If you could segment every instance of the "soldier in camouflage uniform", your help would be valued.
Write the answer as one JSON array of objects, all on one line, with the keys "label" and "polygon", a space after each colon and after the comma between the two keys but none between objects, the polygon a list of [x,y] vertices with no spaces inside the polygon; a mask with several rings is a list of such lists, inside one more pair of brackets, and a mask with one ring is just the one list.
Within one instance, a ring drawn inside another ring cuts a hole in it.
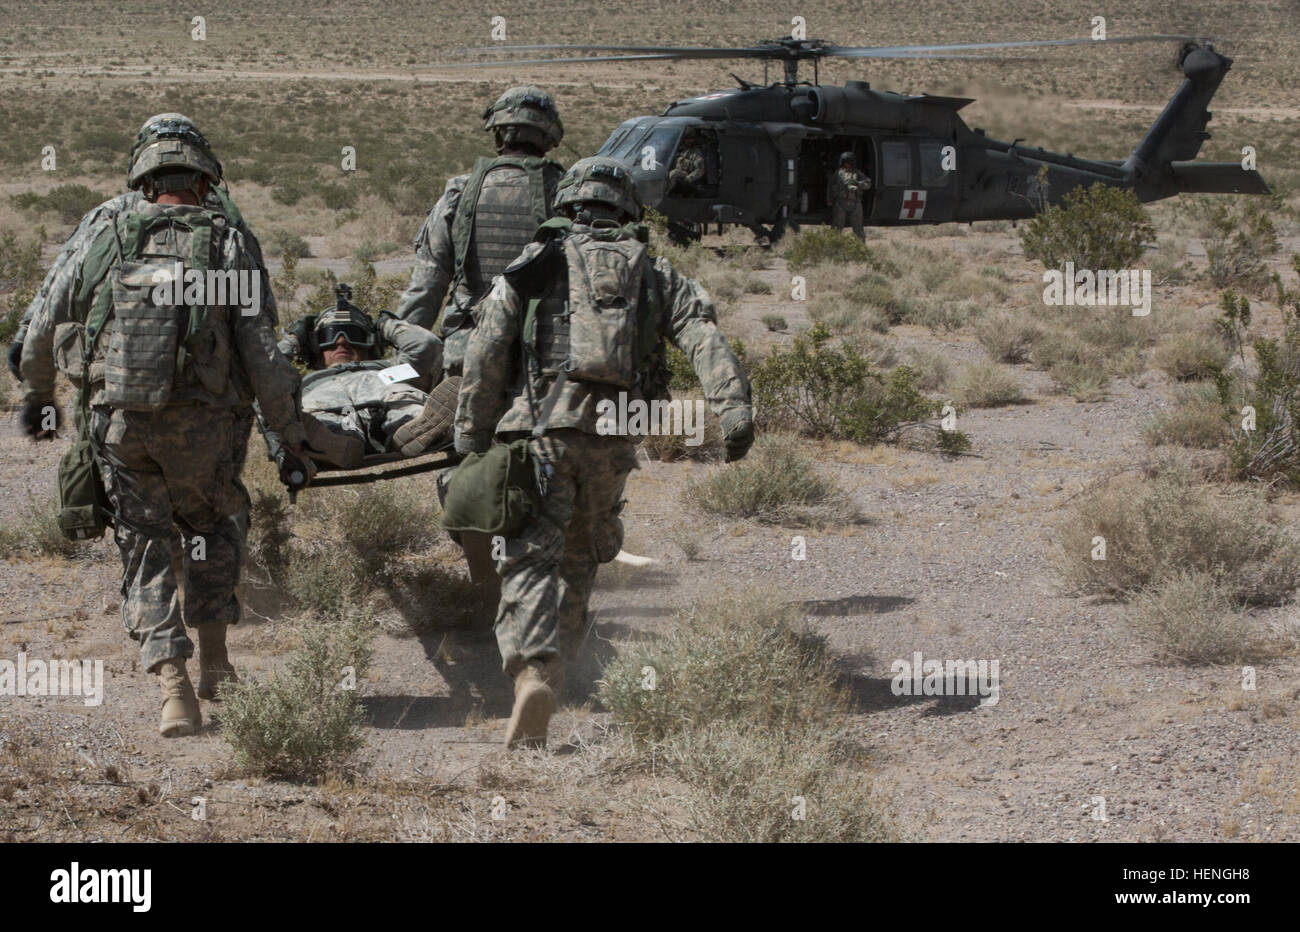
[{"label": "soldier in camouflage uniform", "polygon": [[682,143],[670,172],[668,188],[669,192],[677,193],[689,196],[696,193],[698,185],[703,181],[706,175],[706,159],[697,134],[689,130],[683,137]]},{"label": "soldier in camouflage uniform", "polygon": [[[21,382],[20,362],[25,337],[32,319],[45,304],[50,293],[66,289],[65,270],[70,258],[117,216],[146,204],[147,200],[141,189],[141,178],[135,168],[138,158],[146,153],[146,142],[154,138],[150,129],[172,124],[192,128],[201,137],[192,119],[180,113],[168,112],[150,116],[139,129],[128,158],[128,191],[99,205],[84,216],[57,256],[37,293],[27,307],[8,353],[8,364],[15,378]],[[244,248],[253,259],[262,277],[262,303],[271,320],[275,320],[276,306],[258,242],[225,188],[212,184],[207,191],[202,205],[225,214],[244,239]],[[75,386],[80,383],[82,346],[76,325],[65,323],[58,327],[55,337],[55,365]],[[200,627],[199,657],[206,658],[210,671],[230,668],[226,655],[224,633],[215,625]],[[236,411],[234,462],[235,476],[242,474],[250,435],[255,416],[251,404]],[[237,535],[242,547],[249,527],[249,502],[245,491],[243,507],[231,519],[226,535]],[[182,565],[182,541],[179,536],[173,539],[172,552],[173,565],[179,573]],[[219,178],[221,165],[209,148],[205,154]],[[210,675],[208,684],[200,683],[201,698],[213,698]]]},{"label": "soldier in camouflage uniform", "polygon": [[[311,459],[345,469],[357,468],[367,453],[399,452],[408,457],[421,455],[451,432],[460,378],[442,380],[442,344],[431,332],[381,311],[378,324],[363,310],[350,303],[351,289],[342,283],[336,287],[337,303],[319,314],[302,317],[278,346],[283,354],[303,360],[314,371],[303,379],[301,404]],[[386,344],[397,350],[396,359],[379,359]],[[401,377],[392,382],[381,375],[386,370]]]},{"label": "soldier in camouflage uniform", "polygon": [[[663,257],[651,261],[644,245],[645,228],[634,225],[643,212],[633,180],[621,162],[596,156],[578,161],[563,177],[554,202],[560,216],[540,228],[537,238],[497,281],[483,304],[467,353],[455,429],[456,450],[465,454],[487,450],[495,437],[506,441],[531,434],[529,446],[546,480],[540,516],[517,536],[506,538],[498,566],[504,584],[495,629],[505,673],[515,680],[515,702],[506,737],[507,745],[544,745],[548,722],[561,692],[565,658],[574,654],[586,627],[587,607],[599,563],[611,561],[622,547],[623,527],[619,516],[627,476],[637,466],[634,440],[599,425],[606,405],[666,396],[664,342],[670,341],[687,353],[721,422],[729,461],[743,456],[754,439],[749,381],[717,327],[711,300],[697,283],[678,274]],[[602,331],[606,321],[622,321],[617,332]]]},{"label": "soldier in camouflage uniform", "polygon": [[[498,157],[477,159],[471,173],[450,178],[415,240],[416,261],[410,282],[397,307],[396,317],[432,329],[442,311],[441,337],[444,344],[444,365],[448,378],[461,375],[464,353],[477,318],[475,306],[487,292],[493,279],[524,249],[539,225],[549,217],[556,184],[563,173],[562,165],[543,156],[562,141],[564,129],[552,97],[537,87],[521,86],[508,89],[484,113],[484,129],[492,132]],[[494,608],[499,597],[499,579],[492,568],[489,536],[466,531],[455,536],[464,549],[479,603]],[[443,473],[439,483],[439,497],[444,497],[449,473]],[[441,305],[451,291],[445,311]]]},{"label": "soldier in camouflage uniform", "polygon": [[859,238],[865,241],[862,195],[872,186],[868,177],[855,167],[855,158],[852,152],[846,151],[840,156],[840,168],[829,178],[827,195],[831,208],[831,221],[834,228],[843,229],[847,222]]},{"label": "soldier in camouflage uniform", "polygon": [[[127,184],[143,191],[144,203],[121,211],[73,250],[29,324],[21,356],[24,397],[20,418],[26,434],[41,437],[45,413],[54,409],[55,331],[84,328],[89,352],[82,358],[89,408],[88,430],[115,516],[116,538],[123,560],[122,615],[125,628],[140,645],[143,667],[158,675],[164,697],[159,731],[165,736],[193,734],[201,725],[201,712],[184,663],[194,651],[181,619],[200,630],[201,696],[214,697],[217,684],[235,677],[225,652],[225,627],[240,617],[235,591],[242,554],[242,531],[232,519],[247,508],[247,494],[238,481],[241,423],[254,397],[292,451],[284,461],[285,471],[305,468],[294,454],[306,438],[296,408],[299,375],[277,349],[269,304],[236,305],[229,299],[174,305],[158,294],[158,272],[181,262],[185,269],[233,270],[247,292],[258,290],[264,274],[241,234],[224,214],[201,207],[221,172],[205,140],[188,121],[167,119],[148,123],[134,151]],[[177,527],[183,534],[184,607],[180,602],[171,553]]]}]

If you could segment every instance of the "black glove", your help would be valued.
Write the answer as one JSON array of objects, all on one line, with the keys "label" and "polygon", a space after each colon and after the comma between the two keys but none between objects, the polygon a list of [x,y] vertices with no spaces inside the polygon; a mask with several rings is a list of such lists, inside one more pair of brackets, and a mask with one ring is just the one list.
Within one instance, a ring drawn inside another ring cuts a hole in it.
[{"label": "black glove", "polygon": [[[37,401],[25,402],[20,411],[20,422],[23,433],[34,440],[53,439],[61,423],[59,408],[53,402]],[[46,413],[51,410],[54,412],[54,429],[45,429]]]},{"label": "black glove", "polygon": [[281,448],[276,458],[280,481],[293,492],[306,486],[309,478],[308,467],[300,458],[286,449]]},{"label": "black glove", "polygon": [[309,314],[296,320],[289,329],[289,333],[296,339],[298,346],[298,355],[306,358],[310,352],[312,335],[317,321],[317,315]]},{"label": "black glove", "polygon": [[726,452],[725,459],[728,463],[743,459],[748,452],[754,441],[754,432],[752,420],[744,420],[734,426],[724,439]]},{"label": "black glove", "polygon": [[22,380],[20,363],[23,347],[23,343],[18,341],[13,341],[9,346],[7,357],[7,361],[8,367],[14,378],[21,383]]}]

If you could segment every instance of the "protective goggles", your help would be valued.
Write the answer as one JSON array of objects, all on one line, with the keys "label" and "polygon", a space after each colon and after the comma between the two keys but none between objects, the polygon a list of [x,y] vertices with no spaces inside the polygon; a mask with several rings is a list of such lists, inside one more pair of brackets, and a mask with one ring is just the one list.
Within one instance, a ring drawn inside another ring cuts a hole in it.
[{"label": "protective goggles", "polygon": [[348,344],[357,347],[373,347],[375,343],[375,333],[359,324],[344,322],[342,323],[330,323],[320,326],[316,331],[317,344],[323,348],[335,345],[341,335]]}]

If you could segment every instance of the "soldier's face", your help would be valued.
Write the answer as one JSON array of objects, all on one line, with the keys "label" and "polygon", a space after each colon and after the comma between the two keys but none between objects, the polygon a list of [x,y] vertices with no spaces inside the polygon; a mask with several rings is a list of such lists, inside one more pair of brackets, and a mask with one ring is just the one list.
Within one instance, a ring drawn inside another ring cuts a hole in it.
[{"label": "soldier's face", "polygon": [[326,367],[344,363],[360,361],[362,357],[357,349],[348,342],[341,333],[332,346],[323,350],[323,359]]}]

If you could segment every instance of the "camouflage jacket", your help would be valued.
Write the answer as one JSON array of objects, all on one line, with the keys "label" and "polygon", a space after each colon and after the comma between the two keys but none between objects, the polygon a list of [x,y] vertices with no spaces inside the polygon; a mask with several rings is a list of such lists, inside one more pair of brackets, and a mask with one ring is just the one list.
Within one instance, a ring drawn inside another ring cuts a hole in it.
[{"label": "camouflage jacket", "polygon": [[[101,224],[72,251],[31,320],[24,340],[21,366],[25,401],[47,402],[54,398],[56,332],[62,345],[70,342],[65,335],[78,334],[102,288],[112,287],[113,251],[107,244],[116,234],[112,225]],[[257,315],[232,314],[230,318],[231,353],[219,363],[230,366],[230,377],[222,394],[210,397],[198,393],[186,400],[218,407],[243,408],[255,397],[268,424],[295,447],[305,436],[298,417],[299,374],[275,346],[274,313],[269,302],[263,301]],[[258,262],[248,250],[242,233],[231,227],[222,240],[220,260],[222,268],[261,271]],[[89,372],[92,406],[102,403],[103,365],[107,336],[105,332],[98,341]],[[131,210],[135,212],[182,210],[145,202]],[[77,353],[75,376],[84,378]]]},{"label": "camouflage jacket", "polygon": [[[521,334],[526,302],[504,276],[499,276],[479,309],[479,321],[469,341],[455,424],[455,446],[460,453],[480,452],[490,447],[494,434],[531,431],[534,425],[521,364]],[[686,353],[702,383],[710,407],[720,419],[724,435],[741,421],[752,420],[751,389],[744,371],[716,325],[716,315],[709,296],[697,282],[676,272],[662,256],[652,262],[659,294],[663,296],[661,330],[671,343]],[[561,388],[548,422],[548,429],[573,428],[597,435],[598,407],[602,401],[617,403],[621,389],[610,385],[569,380]],[[554,380],[541,375],[532,381],[533,397],[539,408]],[[531,244],[518,262],[525,262],[532,251],[542,249],[542,243]],[[641,399],[639,391],[628,391],[628,401]],[[574,232],[586,229],[575,223]]]},{"label": "camouflage jacket", "polygon": [[[303,379],[302,410],[315,413],[384,405],[392,402],[395,388],[402,388],[402,400],[422,399],[442,375],[442,343],[430,332],[413,324],[384,316],[379,324],[383,338],[397,349],[396,359],[371,360],[337,365],[311,373]],[[417,377],[394,383],[385,382],[378,376],[384,369],[408,363],[417,372]]]},{"label": "camouflage jacket", "polygon": [[[26,309],[13,340],[22,344],[31,321],[51,291],[70,257],[96,233],[102,224],[107,222],[114,216],[148,202],[140,191],[130,191],[105,201],[85,214],[56,257],[41,286]],[[223,212],[244,237],[244,248],[252,257],[263,275],[262,291],[263,303],[275,321],[276,308],[268,274],[266,272],[258,241],[245,224],[241,214],[223,189],[215,187],[210,189],[204,204],[207,208]]]},{"label": "camouflage jacket", "polygon": [[862,193],[870,188],[870,181],[864,173],[856,169],[848,169],[841,167],[830,177],[828,185],[828,200],[833,203],[837,201],[852,202],[856,201],[860,198]]},{"label": "camouflage jacket", "polygon": [[706,165],[704,155],[700,148],[691,146],[679,153],[674,163],[673,170],[680,173],[683,181],[690,184],[694,184],[704,179],[706,171]]}]

